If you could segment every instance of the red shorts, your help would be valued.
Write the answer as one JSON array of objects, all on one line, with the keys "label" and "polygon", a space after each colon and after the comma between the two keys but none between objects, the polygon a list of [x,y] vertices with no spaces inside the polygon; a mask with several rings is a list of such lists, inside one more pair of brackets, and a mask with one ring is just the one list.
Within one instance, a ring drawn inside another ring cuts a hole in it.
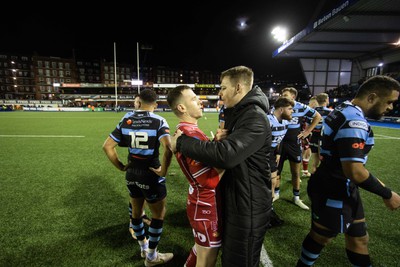
[{"label": "red shorts", "polygon": [[221,245],[222,234],[221,232],[222,226],[219,214],[217,199],[215,196],[214,190],[210,190],[207,192],[203,192],[197,201],[193,195],[197,195],[196,191],[191,193],[193,194],[189,194],[187,204],[187,216],[191,225],[195,239],[195,243],[204,247],[220,247]]},{"label": "red shorts", "polygon": [[192,227],[193,233],[195,239],[195,243],[204,247],[220,247],[222,243],[222,238],[221,234],[218,230],[218,222],[216,221],[191,221],[190,223]]}]

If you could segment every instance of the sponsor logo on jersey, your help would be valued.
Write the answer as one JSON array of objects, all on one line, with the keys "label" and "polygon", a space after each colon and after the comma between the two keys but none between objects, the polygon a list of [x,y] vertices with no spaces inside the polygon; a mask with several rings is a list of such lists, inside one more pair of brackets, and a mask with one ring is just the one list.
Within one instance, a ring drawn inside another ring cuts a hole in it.
[{"label": "sponsor logo on jersey", "polygon": [[365,145],[365,143],[363,142],[359,142],[361,143],[354,143],[352,144],[352,148],[357,149],[364,149]]},{"label": "sponsor logo on jersey", "polygon": [[366,122],[362,121],[349,121],[349,126],[353,128],[357,128],[362,129],[366,131],[368,131],[368,124]]}]

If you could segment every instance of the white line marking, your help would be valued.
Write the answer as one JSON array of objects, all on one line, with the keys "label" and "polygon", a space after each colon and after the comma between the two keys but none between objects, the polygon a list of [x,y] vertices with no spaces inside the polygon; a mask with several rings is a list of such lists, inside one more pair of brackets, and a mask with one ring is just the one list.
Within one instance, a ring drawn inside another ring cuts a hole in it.
[{"label": "white line marking", "polygon": [[9,137],[14,138],[14,137],[31,138],[83,138],[86,136],[77,136],[59,135],[0,135],[0,137]]},{"label": "white line marking", "polygon": [[263,243],[260,255],[260,261],[262,265],[262,266],[267,267],[273,267],[272,261],[270,259],[265,249],[264,245]]},{"label": "white line marking", "polygon": [[[396,140],[400,139],[400,137],[387,136],[385,135],[376,134],[374,138],[375,140],[376,139],[398,139]],[[375,138],[375,137],[379,137],[377,138]]]}]

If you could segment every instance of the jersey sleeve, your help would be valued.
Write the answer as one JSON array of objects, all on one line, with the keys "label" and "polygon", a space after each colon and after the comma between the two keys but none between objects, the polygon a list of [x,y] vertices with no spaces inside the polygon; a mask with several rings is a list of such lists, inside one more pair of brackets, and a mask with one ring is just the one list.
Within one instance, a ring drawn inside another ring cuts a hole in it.
[{"label": "jersey sleeve", "polygon": [[158,131],[158,133],[159,139],[160,139],[165,136],[170,134],[170,129],[167,121],[163,118],[160,121],[160,127]]},{"label": "jersey sleeve", "polygon": [[367,155],[372,145],[370,141],[368,141],[370,138],[370,128],[367,122],[363,120],[347,120],[343,125],[338,131],[334,139],[339,153],[340,161],[352,161],[365,163],[366,161]]},{"label": "jersey sleeve", "polygon": [[349,102],[343,102],[324,119],[322,128],[323,132],[320,150],[321,158],[321,167],[328,168],[326,175],[333,178],[344,180],[348,179],[343,171],[343,162],[352,162],[365,164],[367,160],[368,154],[374,144],[374,138],[372,129],[359,107],[353,105]]},{"label": "jersey sleeve", "polygon": [[[188,171],[191,175],[201,187],[205,188],[209,188],[213,189],[216,188],[219,182],[219,175],[217,171],[212,167],[204,164],[198,161],[196,161],[190,158],[186,157],[185,159],[189,170]],[[178,128],[187,136],[193,137],[200,140],[209,140],[198,128],[188,127],[182,126]]]},{"label": "jersey sleeve", "polygon": [[119,146],[124,147],[128,147],[130,142],[123,134],[123,126],[128,123],[129,117],[132,114],[129,112],[127,112],[119,122],[114,130],[111,132],[109,136],[116,142],[117,142]]}]

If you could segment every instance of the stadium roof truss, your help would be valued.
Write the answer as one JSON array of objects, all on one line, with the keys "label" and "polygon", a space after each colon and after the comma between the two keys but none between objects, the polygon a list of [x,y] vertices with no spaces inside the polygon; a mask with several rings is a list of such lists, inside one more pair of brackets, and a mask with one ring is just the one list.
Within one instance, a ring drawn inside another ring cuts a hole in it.
[{"label": "stadium roof truss", "polygon": [[[271,54],[273,58],[281,58],[318,59],[326,59],[329,65],[329,59],[334,59],[347,60],[352,62],[352,81],[358,78],[364,77],[366,69],[375,67],[380,63],[387,64],[400,61],[400,1],[396,0],[342,0],[335,6],[309,23],[307,27],[288,40]],[[325,89],[330,86],[325,83]],[[305,66],[302,61],[303,72]],[[306,77],[309,84],[310,84],[308,77]]]}]

